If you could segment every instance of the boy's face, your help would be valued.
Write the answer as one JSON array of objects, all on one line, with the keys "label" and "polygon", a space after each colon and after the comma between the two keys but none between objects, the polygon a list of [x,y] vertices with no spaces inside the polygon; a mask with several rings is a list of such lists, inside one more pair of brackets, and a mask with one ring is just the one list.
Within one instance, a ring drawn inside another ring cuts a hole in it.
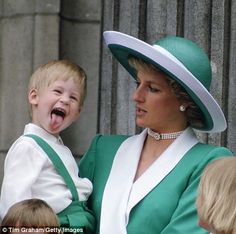
[{"label": "boy's face", "polygon": [[72,79],[66,81],[62,80],[57,80],[51,83],[50,85],[39,92],[38,90],[32,89],[29,94],[29,101],[32,106],[32,122],[37,125],[43,128],[50,133],[57,136],[60,132],[66,128],[79,117],[80,111],[80,95],[79,91],[78,86]]}]

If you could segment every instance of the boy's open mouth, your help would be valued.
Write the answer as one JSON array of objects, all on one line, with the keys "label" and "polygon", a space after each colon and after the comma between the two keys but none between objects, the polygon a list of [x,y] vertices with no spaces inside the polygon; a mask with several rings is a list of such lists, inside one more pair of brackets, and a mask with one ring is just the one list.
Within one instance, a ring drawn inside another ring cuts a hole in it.
[{"label": "boy's open mouth", "polygon": [[62,123],[66,115],[66,114],[65,110],[64,110],[60,108],[54,108],[51,113],[51,125],[53,129],[56,129],[61,126]]},{"label": "boy's open mouth", "polygon": [[66,114],[64,110],[60,108],[54,108],[51,113],[51,116],[54,115],[62,117],[64,120],[64,118]]}]

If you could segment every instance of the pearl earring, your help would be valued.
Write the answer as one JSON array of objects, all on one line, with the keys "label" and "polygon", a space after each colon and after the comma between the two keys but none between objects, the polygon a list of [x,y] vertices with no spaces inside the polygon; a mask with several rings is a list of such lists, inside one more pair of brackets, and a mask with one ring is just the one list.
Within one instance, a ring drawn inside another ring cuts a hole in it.
[{"label": "pearl earring", "polygon": [[186,110],[186,107],[183,105],[180,105],[179,109],[182,113],[183,112]]}]

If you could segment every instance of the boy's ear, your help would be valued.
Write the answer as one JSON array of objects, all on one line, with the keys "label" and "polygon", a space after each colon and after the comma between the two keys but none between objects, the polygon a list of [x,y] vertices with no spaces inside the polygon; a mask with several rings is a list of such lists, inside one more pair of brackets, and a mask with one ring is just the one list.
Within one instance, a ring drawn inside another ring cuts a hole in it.
[{"label": "boy's ear", "polygon": [[35,89],[31,89],[29,92],[28,96],[28,100],[31,105],[37,105],[38,103],[38,91]]},{"label": "boy's ear", "polygon": [[80,115],[82,108],[83,107],[79,107],[77,114],[74,119],[74,122],[77,121]]}]

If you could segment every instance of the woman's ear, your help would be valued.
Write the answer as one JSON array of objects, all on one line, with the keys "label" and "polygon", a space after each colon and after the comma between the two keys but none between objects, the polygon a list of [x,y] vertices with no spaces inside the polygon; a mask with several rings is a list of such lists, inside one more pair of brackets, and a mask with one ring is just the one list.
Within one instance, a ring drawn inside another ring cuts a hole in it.
[{"label": "woman's ear", "polygon": [[28,100],[31,105],[37,105],[38,103],[38,91],[35,89],[31,89],[28,94]]}]

